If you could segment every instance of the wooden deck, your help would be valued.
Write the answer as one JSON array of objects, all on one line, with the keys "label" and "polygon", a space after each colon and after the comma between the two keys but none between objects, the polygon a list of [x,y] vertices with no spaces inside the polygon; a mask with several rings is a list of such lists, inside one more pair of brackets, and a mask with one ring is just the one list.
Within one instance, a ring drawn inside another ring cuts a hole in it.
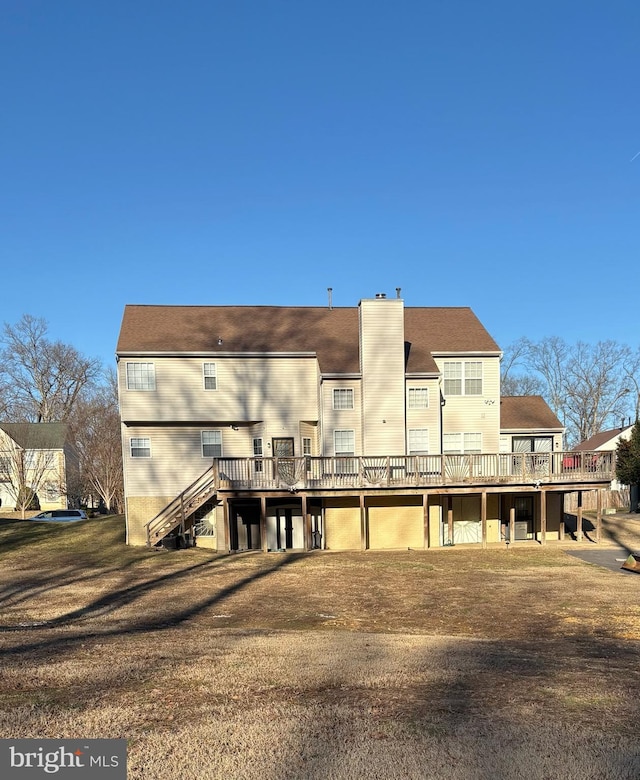
[{"label": "wooden deck", "polygon": [[537,486],[589,483],[604,485],[615,477],[615,452],[553,452],[446,455],[322,457],[252,458],[215,458],[213,465],[215,490],[239,490],[254,491],[277,490],[316,490],[384,488],[447,487],[458,485],[520,485],[530,483]]}]

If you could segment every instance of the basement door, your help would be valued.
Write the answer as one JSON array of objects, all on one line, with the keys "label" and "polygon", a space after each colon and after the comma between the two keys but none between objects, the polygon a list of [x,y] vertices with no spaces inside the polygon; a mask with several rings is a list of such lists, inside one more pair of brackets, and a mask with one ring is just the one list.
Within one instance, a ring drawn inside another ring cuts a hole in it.
[{"label": "basement door", "polygon": [[[534,500],[532,496],[519,496],[514,498],[515,518],[515,540],[525,540],[532,537],[533,533],[534,509]],[[509,524],[507,521],[506,530],[507,540],[509,537]]]}]

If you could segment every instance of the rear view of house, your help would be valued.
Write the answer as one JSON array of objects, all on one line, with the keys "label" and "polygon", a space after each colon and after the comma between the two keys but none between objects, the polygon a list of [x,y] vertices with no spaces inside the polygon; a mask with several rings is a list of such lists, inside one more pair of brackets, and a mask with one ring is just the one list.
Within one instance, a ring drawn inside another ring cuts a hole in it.
[{"label": "rear view of house", "polygon": [[178,529],[199,544],[224,552],[241,550],[421,548],[462,543],[486,544],[506,539],[558,539],[562,533],[562,497],[567,491],[600,490],[611,478],[612,458],[605,455],[587,467],[563,467],[563,428],[541,398],[500,399],[500,349],[469,307],[406,307],[403,300],[379,294],[352,307],[200,306],[126,306],[117,347],[128,541],[132,544],[155,544]]}]

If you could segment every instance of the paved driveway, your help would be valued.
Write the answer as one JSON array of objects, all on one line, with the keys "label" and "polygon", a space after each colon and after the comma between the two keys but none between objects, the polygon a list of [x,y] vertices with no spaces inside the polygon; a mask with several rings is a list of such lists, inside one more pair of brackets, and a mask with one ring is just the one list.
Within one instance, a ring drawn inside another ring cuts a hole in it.
[{"label": "paved driveway", "polygon": [[606,547],[608,548],[593,550],[579,550],[571,551],[567,550],[567,553],[586,562],[595,564],[619,573],[625,575],[638,576],[638,573],[629,571],[621,568],[622,565],[628,557],[629,553],[625,548],[619,547]]}]

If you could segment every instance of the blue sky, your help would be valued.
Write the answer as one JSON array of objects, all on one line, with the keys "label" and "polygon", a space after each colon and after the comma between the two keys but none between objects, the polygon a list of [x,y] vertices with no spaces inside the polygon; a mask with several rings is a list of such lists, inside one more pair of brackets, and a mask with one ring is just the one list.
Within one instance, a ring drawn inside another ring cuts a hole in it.
[{"label": "blue sky", "polygon": [[607,339],[639,347],[640,163],[640,135],[640,5],[637,1],[543,0],[321,0],[185,0],[0,0],[0,58],[2,109],[0,116],[0,260],[2,271],[1,322],[15,323],[25,312],[48,320],[52,335],[111,365],[123,309],[126,303],[326,305],[329,286],[336,306],[356,306],[359,299],[400,287],[407,306],[470,306],[503,348],[523,335],[537,341],[547,335],[595,343]]}]

